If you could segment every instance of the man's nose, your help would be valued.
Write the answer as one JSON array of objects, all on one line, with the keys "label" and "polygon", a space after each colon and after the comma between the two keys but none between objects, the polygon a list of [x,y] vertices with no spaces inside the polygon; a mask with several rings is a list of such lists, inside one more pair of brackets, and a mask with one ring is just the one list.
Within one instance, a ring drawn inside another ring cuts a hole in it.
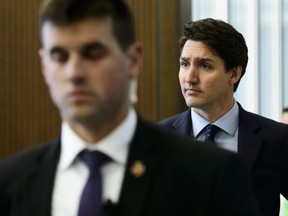
[{"label": "man's nose", "polygon": [[82,61],[79,57],[75,56],[71,57],[70,58],[66,65],[65,72],[67,79],[71,80],[72,81],[82,80],[85,76],[85,72],[84,67]]},{"label": "man's nose", "polygon": [[185,82],[192,83],[197,83],[198,81],[198,72],[196,68],[192,65],[187,69],[185,77]]}]

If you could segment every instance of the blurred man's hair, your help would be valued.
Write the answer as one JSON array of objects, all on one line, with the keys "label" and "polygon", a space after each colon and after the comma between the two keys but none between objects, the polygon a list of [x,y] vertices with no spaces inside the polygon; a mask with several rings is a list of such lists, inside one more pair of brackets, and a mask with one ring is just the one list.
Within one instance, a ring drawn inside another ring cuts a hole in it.
[{"label": "blurred man's hair", "polygon": [[40,8],[39,15],[39,20],[40,38],[41,36],[41,29],[44,23],[48,21],[52,23],[57,26],[67,26],[86,19],[93,18],[91,19],[111,18],[113,23],[113,28],[114,34],[118,42],[123,50],[126,50],[135,40],[135,35],[134,20],[129,8],[125,2],[121,0],[45,0]]}]

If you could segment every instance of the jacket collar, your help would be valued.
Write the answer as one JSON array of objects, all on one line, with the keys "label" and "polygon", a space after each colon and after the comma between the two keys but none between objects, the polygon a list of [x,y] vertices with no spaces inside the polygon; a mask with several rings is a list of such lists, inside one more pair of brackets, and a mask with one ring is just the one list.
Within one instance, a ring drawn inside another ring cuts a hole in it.
[{"label": "jacket collar", "polygon": [[[239,155],[247,166],[250,173],[253,168],[261,146],[263,141],[263,136],[258,136],[261,132],[261,127],[256,118],[255,119],[255,114],[250,113],[243,109],[241,105],[237,101],[239,108],[239,120],[238,143],[238,153]],[[183,135],[194,137],[193,133],[191,117],[191,112],[190,108],[182,113],[177,117],[173,124],[174,129],[179,133]]]},{"label": "jacket collar", "polygon": [[34,167],[31,167],[31,170],[27,172],[28,176],[27,181],[24,182],[25,186],[26,187],[22,187],[24,191],[23,192],[23,199],[27,201],[24,207],[22,208],[34,213],[30,215],[35,215],[50,216],[51,208],[51,204],[54,181],[55,174],[60,152],[60,139],[57,139],[48,143],[44,148],[40,150],[41,152],[38,157]]},{"label": "jacket collar", "polygon": [[254,117],[255,115],[251,113],[246,111],[242,108],[240,104],[239,105],[239,122],[238,143],[238,153],[243,160],[246,164],[248,168],[248,171],[251,172],[254,165],[259,152],[261,146],[263,142],[263,136],[259,135],[261,132],[261,127],[257,120],[258,119]]},{"label": "jacket collar", "polygon": [[155,165],[158,159],[157,152],[157,142],[158,136],[151,130],[151,126],[147,126],[147,123],[139,119],[137,125],[136,131],[131,143],[128,155],[128,158],[122,187],[119,199],[119,202],[115,211],[118,212],[122,212],[126,216],[135,216],[142,215],[144,200],[147,196],[145,195],[149,189],[150,183],[153,176]]}]

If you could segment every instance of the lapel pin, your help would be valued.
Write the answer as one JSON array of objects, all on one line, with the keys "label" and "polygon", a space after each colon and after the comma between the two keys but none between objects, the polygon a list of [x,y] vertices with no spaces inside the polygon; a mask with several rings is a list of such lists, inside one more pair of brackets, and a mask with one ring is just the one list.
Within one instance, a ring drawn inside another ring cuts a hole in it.
[{"label": "lapel pin", "polygon": [[131,171],[130,169],[132,175],[135,177],[139,177],[143,176],[143,175],[145,172],[145,166],[140,160],[136,160],[131,167]]}]

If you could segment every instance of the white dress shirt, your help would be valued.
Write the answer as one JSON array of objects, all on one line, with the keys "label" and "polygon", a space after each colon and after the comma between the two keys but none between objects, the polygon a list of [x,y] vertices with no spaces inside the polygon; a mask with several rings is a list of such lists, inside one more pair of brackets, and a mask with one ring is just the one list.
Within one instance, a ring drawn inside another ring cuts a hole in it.
[{"label": "white dress shirt", "polygon": [[52,201],[52,216],[76,216],[78,211],[79,203],[82,191],[88,178],[89,172],[87,167],[81,160],[77,158],[78,154],[84,149],[98,150],[104,153],[110,157],[112,161],[104,165],[101,171],[103,180],[103,203],[108,199],[117,204],[124,175],[124,171],[128,152],[128,146],[131,141],[135,131],[137,122],[137,116],[135,110],[131,108],[127,117],[118,127],[107,136],[102,139],[97,143],[88,145],[72,130],[66,122],[62,122],[61,143],[61,149],[60,158],[56,173]]},{"label": "white dress shirt", "polygon": [[[238,148],[238,133],[239,113],[239,109],[238,105],[235,101],[234,104],[232,108],[224,115],[216,121],[215,122],[210,123],[215,125],[219,127],[220,129],[216,134],[214,138],[215,144],[220,147],[230,151],[237,152]],[[208,121],[199,115],[191,108],[191,114],[193,129],[193,133],[197,140],[204,141],[205,139],[205,133],[203,129],[205,128],[207,124],[210,124]]]}]

